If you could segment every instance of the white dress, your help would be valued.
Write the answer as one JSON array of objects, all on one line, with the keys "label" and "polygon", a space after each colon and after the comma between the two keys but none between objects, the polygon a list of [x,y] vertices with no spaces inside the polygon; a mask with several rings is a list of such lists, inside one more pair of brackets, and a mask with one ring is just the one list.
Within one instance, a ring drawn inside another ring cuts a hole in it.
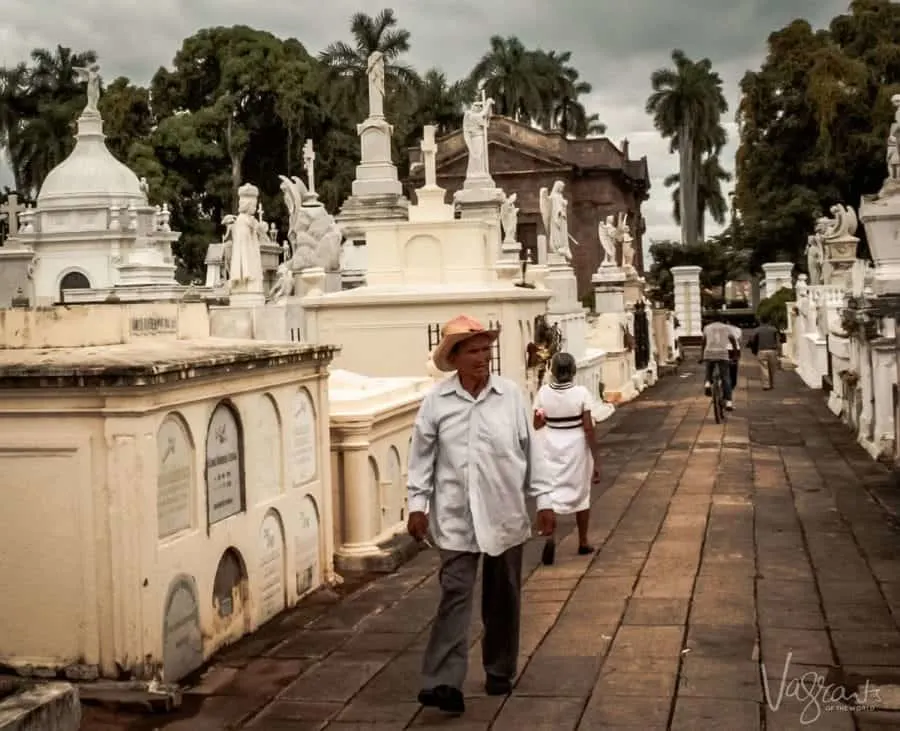
[{"label": "white dress", "polygon": [[547,425],[536,431],[536,442],[542,449],[549,469],[552,492],[553,511],[559,514],[571,514],[588,509],[590,505],[591,484],[594,462],[582,424],[582,412],[591,409],[592,400],[589,391],[582,386],[570,383],[542,385],[535,399],[534,408],[544,410]]}]

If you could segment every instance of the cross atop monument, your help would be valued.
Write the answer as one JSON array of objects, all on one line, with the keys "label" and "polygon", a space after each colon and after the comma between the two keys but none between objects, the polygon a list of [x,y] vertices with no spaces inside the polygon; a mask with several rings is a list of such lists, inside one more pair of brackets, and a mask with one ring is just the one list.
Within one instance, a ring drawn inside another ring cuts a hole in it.
[{"label": "cross atop monument", "polygon": [[423,141],[421,146],[425,175],[425,187],[436,187],[436,158],[437,146],[435,140],[435,125],[426,125],[423,129]]},{"label": "cross atop monument", "polygon": [[308,175],[308,189],[311,194],[315,194],[315,179],[314,168],[316,156],[315,152],[313,148],[313,143],[312,139],[307,138],[303,148],[303,166]]},{"label": "cross atop monument", "polygon": [[9,194],[7,203],[0,205],[0,213],[4,214],[8,221],[7,229],[8,233],[7,238],[15,237],[18,233],[18,217],[20,213],[26,210],[26,206],[19,205],[17,195],[13,193]]}]

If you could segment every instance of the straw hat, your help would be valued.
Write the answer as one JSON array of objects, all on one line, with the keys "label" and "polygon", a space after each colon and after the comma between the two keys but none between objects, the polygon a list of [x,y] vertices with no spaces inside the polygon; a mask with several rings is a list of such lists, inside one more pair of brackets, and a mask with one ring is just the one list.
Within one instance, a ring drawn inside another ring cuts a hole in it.
[{"label": "straw hat", "polygon": [[457,369],[449,361],[450,353],[455,345],[477,335],[488,335],[493,343],[499,335],[499,329],[488,330],[478,321],[466,315],[459,315],[446,323],[441,330],[441,339],[432,354],[432,361],[437,369],[444,372],[451,372]]}]

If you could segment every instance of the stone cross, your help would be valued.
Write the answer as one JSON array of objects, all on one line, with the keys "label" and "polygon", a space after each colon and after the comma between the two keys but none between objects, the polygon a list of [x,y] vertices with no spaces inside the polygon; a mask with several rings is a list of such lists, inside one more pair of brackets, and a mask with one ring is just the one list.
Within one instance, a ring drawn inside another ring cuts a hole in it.
[{"label": "stone cross", "polygon": [[17,194],[9,194],[7,203],[0,205],[0,213],[5,214],[8,220],[8,237],[11,238],[16,236],[18,232],[18,217],[20,213],[26,210],[25,206],[19,206]]},{"label": "stone cross", "polygon": [[313,146],[313,140],[308,138],[305,142],[303,149],[303,166],[308,175],[308,187],[310,194],[315,194],[315,170],[314,168],[316,156]]},{"label": "stone cross", "polygon": [[426,125],[423,129],[423,141],[421,147],[425,173],[425,187],[436,187],[436,156],[437,146],[435,140],[435,125]]}]

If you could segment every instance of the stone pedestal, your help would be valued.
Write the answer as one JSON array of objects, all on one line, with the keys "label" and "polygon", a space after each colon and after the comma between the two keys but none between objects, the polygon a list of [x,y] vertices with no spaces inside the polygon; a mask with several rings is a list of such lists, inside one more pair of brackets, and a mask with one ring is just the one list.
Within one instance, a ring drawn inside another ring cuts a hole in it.
[{"label": "stone pedestal", "polygon": [[454,203],[462,219],[471,219],[495,221],[499,227],[500,208],[506,197],[504,191],[493,186],[493,181],[489,179],[490,187],[464,187],[454,195]]},{"label": "stone pedestal", "polygon": [[592,277],[592,283],[594,287],[595,299],[595,310],[598,314],[609,313],[625,313],[625,301],[624,294],[626,277],[624,272],[619,266],[601,266]]},{"label": "stone pedestal", "polygon": [[781,288],[792,289],[792,273],[794,265],[790,262],[770,262],[762,264],[762,268],[765,274],[765,298],[774,296]]},{"label": "stone pedestal", "polygon": [[900,239],[897,234],[900,229],[900,191],[886,187],[878,196],[864,197],[859,209],[859,218],[865,227],[869,246],[875,265],[872,288],[876,295],[885,295],[900,294]]},{"label": "stone pedestal", "polygon": [[324,294],[327,279],[327,275],[324,269],[320,267],[315,267],[304,270],[300,273],[301,280],[305,286],[305,293],[307,296],[311,295],[315,296]]},{"label": "stone pedestal", "polygon": [[356,177],[352,184],[351,192],[353,197],[402,196],[402,187],[399,181],[396,166],[392,163],[391,142],[393,127],[382,115],[381,117],[370,117],[356,127],[360,138],[361,152],[361,161],[356,170]]},{"label": "stone pedestal", "polygon": [[446,203],[446,192],[442,187],[435,186],[423,186],[415,191],[416,201],[414,205],[410,205],[408,211],[408,219],[410,223],[429,222],[439,222],[452,221],[454,217],[453,206]]},{"label": "stone pedestal", "polygon": [[229,304],[233,307],[244,308],[261,307],[265,305],[265,296],[263,292],[243,291],[232,291],[229,296]]},{"label": "stone pedestal", "polygon": [[633,268],[625,270],[625,274],[624,295],[626,308],[631,307],[643,299],[644,287],[644,281]]},{"label": "stone pedestal", "polygon": [[840,237],[824,239],[825,259],[823,270],[824,278],[826,284],[838,287],[846,291],[851,288],[852,270],[856,260],[856,252],[859,241],[858,237],[847,235]]},{"label": "stone pedestal", "polygon": [[553,295],[548,304],[548,314],[561,314],[575,312],[581,312],[582,308],[577,297],[577,281],[573,269],[560,254],[553,253],[548,258],[547,274],[545,278],[545,286],[552,291]]},{"label": "stone pedestal", "polygon": [[702,313],[700,289],[700,275],[703,269],[698,266],[680,266],[671,268],[674,284],[675,313],[679,322],[681,337],[702,337]]}]

